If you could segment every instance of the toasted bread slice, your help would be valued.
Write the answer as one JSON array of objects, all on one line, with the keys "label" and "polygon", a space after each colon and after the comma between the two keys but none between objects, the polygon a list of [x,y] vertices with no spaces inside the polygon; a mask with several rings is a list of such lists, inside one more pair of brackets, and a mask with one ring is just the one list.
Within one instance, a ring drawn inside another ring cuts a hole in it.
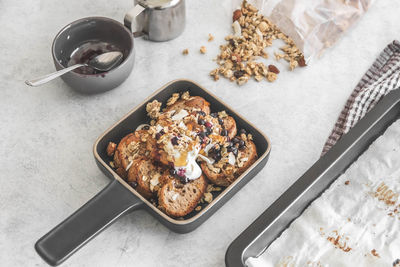
[{"label": "toasted bread slice", "polygon": [[248,140],[245,147],[241,150],[239,150],[234,166],[233,166],[226,162],[225,164],[214,163],[213,165],[202,162],[201,167],[202,171],[213,184],[221,186],[229,186],[238,177],[246,170],[256,161],[257,157],[257,153],[255,145],[252,141]]},{"label": "toasted bread slice", "polygon": [[169,177],[165,174],[163,172],[161,168],[153,164],[151,160],[144,158],[135,160],[129,170],[128,175],[127,182],[137,182],[136,190],[144,197],[148,199],[156,195],[159,189],[167,182]]},{"label": "toasted bread slice", "polygon": [[165,111],[177,110],[175,111],[178,112],[183,109],[187,110],[188,111],[193,111],[194,109],[198,109],[206,113],[206,114],[210,114],[210,104],[203,98],[199,96],[192,96],[187,100],[180,99],[173,104],[167,107]]},{"label": "toasted bread slice", "polygon": [[232,139],[236,136],[237,132],[236,122],[235,121],[233,117],[229,116],[228,116],[222,119],[224,124],[222,126],[226,129],[228,133],[228,137],[231,139]]},{"label": "toasted bread slice", "polygon": [[158,197],[160,209],[164,211],[167,214],[173,217],[181,217],[186,215],[190,213],[195,208],[202,197],[207,187],[207,182],[204,176],[202,174],[200,177],[185,184],[182,184],[179,180],[175,179],[168,181],[162,188],[158,193]]},{"label": "toasted bread slice", "polygon": [[117,173],[125,179],[127,177],[129,166],[134,159],[144,156],[148,153],[146,147],[146,142],[141,141],[146,139],[148,135],[147,131],[143,130],[139,130],[129,134],[122,139],[118,145],[115,151],[114,156],[114,163],[116,170],[117,168]]},{"label": "toasted bread slice", "polygon": [[242,150],[239,151],[238,156],[238,160],[242,163],[239,166],[238,174],[240,175],[241,174],[249,168],[258,158],[258,156],[255,144],[251,141],[249,140],[247,141],[246,142],[246,148]]}]

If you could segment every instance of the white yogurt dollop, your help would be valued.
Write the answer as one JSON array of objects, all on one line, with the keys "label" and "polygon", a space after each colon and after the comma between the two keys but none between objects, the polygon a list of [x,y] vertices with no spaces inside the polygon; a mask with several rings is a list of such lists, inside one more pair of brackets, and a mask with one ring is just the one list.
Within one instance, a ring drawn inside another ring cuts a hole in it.
[{"label": "white yogurt dollop", "polygon": [[202,173],[201,167],[197,164],[196,160],[199,155],[200,148],[196,147],[195,149],[187,153],[186,164],[185,166],[175,166],[175,169],[177,173],[181,172],[183,169],[185,175],[188,180],[194,180],[200,177]]}]

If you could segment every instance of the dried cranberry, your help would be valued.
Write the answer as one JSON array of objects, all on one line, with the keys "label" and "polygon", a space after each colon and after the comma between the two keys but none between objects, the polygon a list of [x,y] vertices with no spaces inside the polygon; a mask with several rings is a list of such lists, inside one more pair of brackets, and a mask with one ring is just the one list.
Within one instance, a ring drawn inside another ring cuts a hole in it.
[{"label": "dried cranberry", "polygon": [[212,126],[213,126],[211,122],[205,122],[205,124],[204,124],[206,128],[212,128]]},{"label": "dried cranberry", "polygon": [[215,118],[219,117],[218,116],[218,114],[216,113],[212,113],[209,115]]},{"label": "dried cranberry", "polygon": [[147,125],[145,125],[145,127],[144,125],[142,129],[145,130],[149,130],[151,128]]},{"label": "dried cranberry", "polygon": [[175,135],[175,137],[171,138],[171,143],[174,145],[178,145],[178,139]]},{"label": "dried cranberry", "polygon": [[180,177],[185,177],[186,170],[182,168],[179,168],[177,172],[177,175]]},{"label": "dried cranberry", "polygon": [[204,125],[205,124],[205,120],[200,118],[198,121],[199,126],[200,125]]},{"label": "dried cranberry", "polygon": [[239,79],[241,77],[246,73],[242,70],[237,70],[239,71],[235,71],[234,74],[235,78]]},{"label": "dried cranberry", "polygon": [[132,181],[127,183],[133,188],[136,188],[138,184],[136,183],[138,182]]},{"label": "dried cranberry", "polygon": [[227,136],[228,135],[228,131],[225,129],[224,128],[221,132],[222,137],[223,136]]},{"label": "dried cranberry", "polygon": [[172,162],[168,162],[168,166],[173,169],[174,167],[174,163]]},{"label": "dried cranberry", "polygon": [[239,132],[239,134],[246,134],[246,130],[245,129],[241,129]]}]

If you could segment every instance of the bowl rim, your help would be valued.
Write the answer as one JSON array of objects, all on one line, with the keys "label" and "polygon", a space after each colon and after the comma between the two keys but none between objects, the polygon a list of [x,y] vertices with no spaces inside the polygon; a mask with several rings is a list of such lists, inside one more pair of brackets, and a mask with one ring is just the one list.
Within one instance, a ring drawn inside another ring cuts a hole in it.
[{"label": "bowl rim", "polygon": [[55,65],[61,67],[61,69],[67,68],[59,62],[55,54],[55,45],[61,34],[65,32],[68,29],[80,23],[85,21],[96,20],[106,21],[108,23],[113,23],[119,26],[130,36],[130,40],[131,48],[126,58],[116,67],[108,71],[95,74],[83,74],[72,71],[68,73],[81,77],[95,77],[108,74],[117,70],[121,68],[128,63],[128,59],[133,55],[134,51],[134,39],[133,35],[123,24],[116,20],[107,17],[99,16],[89,16],[91,17],[86,17],[76,20],[65,25],[62,29],[58,31],[52,42],[51,51],[53,60]]}]

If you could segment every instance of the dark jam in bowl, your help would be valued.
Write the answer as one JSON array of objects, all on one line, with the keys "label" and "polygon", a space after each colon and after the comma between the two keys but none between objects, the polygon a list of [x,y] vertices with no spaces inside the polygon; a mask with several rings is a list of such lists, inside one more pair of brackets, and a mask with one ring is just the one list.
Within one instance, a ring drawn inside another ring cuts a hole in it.
[{"label": "dark jam in bowl", "polygon": [[[122,51],[118,47],[112,44],[106,42],[96,41],[90,41],[84,43],[75,49],[71,54],[70,59],[67,64],[68,67],[77,64],[84,64],[89,62],[90,60],[99,55],[107,52],[118,51]],[[74,70],[74,72],[87,75],[88,74],[100,74],[104,72],[99,71],[91,67],[81,67]]]}]

